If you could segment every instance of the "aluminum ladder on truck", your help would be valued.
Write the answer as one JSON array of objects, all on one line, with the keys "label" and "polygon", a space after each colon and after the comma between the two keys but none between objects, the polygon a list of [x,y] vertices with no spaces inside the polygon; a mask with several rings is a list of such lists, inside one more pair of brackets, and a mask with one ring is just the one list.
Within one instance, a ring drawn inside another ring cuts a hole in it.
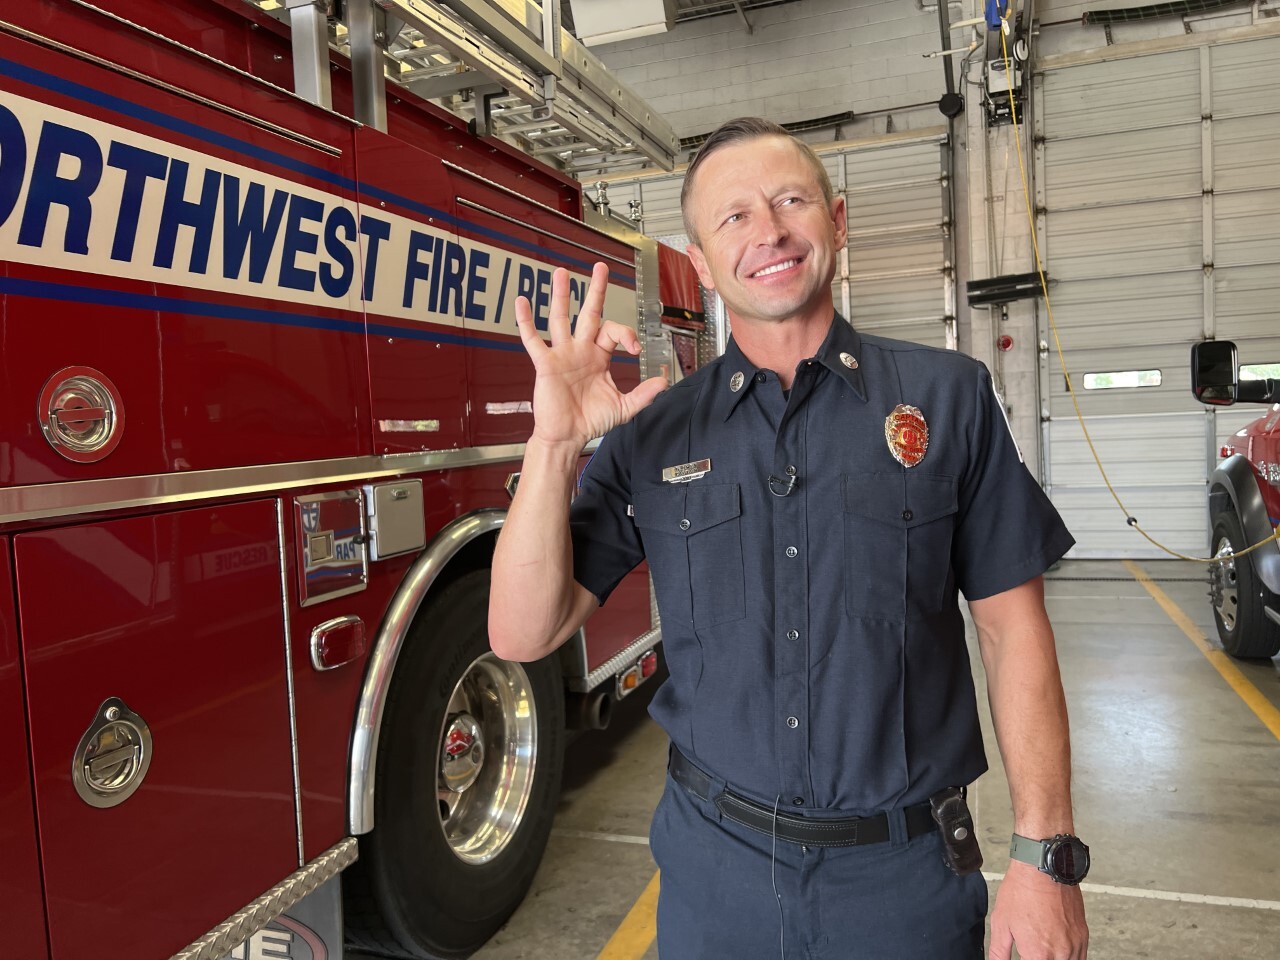
[{"label": "aluminum ladder on truck", "polygon": [[355,87],[356,120],[385,131],[385,81],[387,77],[418,95],[436,101],[469,121],[476,135],[498,137],[567,172],[645,162],[671,171],[680,144],[669,124],[560,25],[560,0],[544,0],[540,7],[527,0],[344,0],[341,21],[333,18],[336,0],[245,0],[252,5],[290,23],[297,94],[329,108],[329,47],[350,56]]}]

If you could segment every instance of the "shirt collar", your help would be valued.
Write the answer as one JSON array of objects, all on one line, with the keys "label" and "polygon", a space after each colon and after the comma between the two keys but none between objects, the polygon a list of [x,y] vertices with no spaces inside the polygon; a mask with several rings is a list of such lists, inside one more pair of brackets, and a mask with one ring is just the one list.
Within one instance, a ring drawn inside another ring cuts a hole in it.
[{"label": "shirt collar", "polygon": [[[813,358],[847,383],[857,397],[866,403],[867,398],[861,367],[861,340],[859,335],[839,313],[835,313],[827,335]],[[727,420],[741,401],[757,385],[755,376],[759,369],[748,360],[731,336],[719,366],[719,373],[714,388],[713,400],[716,414],[721,420]]]},{"label": "shirt collar", "polygon": [[759,369],[747,359],[731,335],[719,367],[720,374],[714,387],[714,395],[713,400],[716,406],[716,413],[721,420],[727,420],[732,414],[738,404],[756,385],[755,376]]},{"label": "shirt collar", "polygon": [[867,398],[862,369],[862,347],[860,335],[837,311],[827,336],[816,354],[816,358],[822,365],[845,381],[859,398],[865,402]]}]

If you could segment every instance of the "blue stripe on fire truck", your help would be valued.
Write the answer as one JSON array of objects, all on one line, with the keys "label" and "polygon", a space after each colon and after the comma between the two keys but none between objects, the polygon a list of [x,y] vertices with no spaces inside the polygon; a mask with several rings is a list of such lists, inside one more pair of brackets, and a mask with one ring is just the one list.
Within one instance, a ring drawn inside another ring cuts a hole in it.
[{"label": "blue stripe on fire truck", "polygon": [[[399,326],[355,320],[300,314],[177,298],[0,276],[0,294],[101,306],[107,306],[245,321],[358,334],[369,333],[373,335],[516,352],[524,350],[521,343],[508,340],[451,334],[424,326]],[[618,354],[613,363],[638,364],[638,358]]]}]

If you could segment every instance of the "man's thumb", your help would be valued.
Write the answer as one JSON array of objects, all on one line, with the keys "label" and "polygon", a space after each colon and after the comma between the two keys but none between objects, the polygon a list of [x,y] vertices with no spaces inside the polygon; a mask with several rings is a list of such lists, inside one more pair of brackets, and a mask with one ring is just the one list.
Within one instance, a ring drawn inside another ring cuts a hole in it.
[{"label": "man's thumb", "polygon": [[628,421],[655,400],[658,395],[668,387],[666,376],[655,376],[645,380],[623,397]]}]

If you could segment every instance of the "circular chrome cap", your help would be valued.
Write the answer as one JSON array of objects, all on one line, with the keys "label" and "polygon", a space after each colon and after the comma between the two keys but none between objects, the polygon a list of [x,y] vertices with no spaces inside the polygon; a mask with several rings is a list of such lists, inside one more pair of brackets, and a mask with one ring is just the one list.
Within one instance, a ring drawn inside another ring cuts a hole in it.
[{"label": "circular chrome cap", "polygon": [[441,749],[441,782],[448,790],[461,793],[474,784],[480,773],[484,762],[484,749],[481,727],[469,714],[463,713],[455,716],[447,723]]},{"label": "circular chrome cap", "polygon": [[40,395],[37,412],[43,434],[54,450],[67,459],[79,463],[95,462],[108,456],[118,445],[123,429],[123,406],[118,390],[108,377],[93,368],[76,366],[61,369],[47,381]]},{"label": "circular chrome cap", "polygon": [[97,715],[78,745],[72,764],[72,779],[78,795],[89,805],[100,808],[109,808],[122,803],[142,784],[151,760],[152,742],[149,728],[140,716],[132,712],[124,702],[116,698],[109,698],[100,707]]}]

